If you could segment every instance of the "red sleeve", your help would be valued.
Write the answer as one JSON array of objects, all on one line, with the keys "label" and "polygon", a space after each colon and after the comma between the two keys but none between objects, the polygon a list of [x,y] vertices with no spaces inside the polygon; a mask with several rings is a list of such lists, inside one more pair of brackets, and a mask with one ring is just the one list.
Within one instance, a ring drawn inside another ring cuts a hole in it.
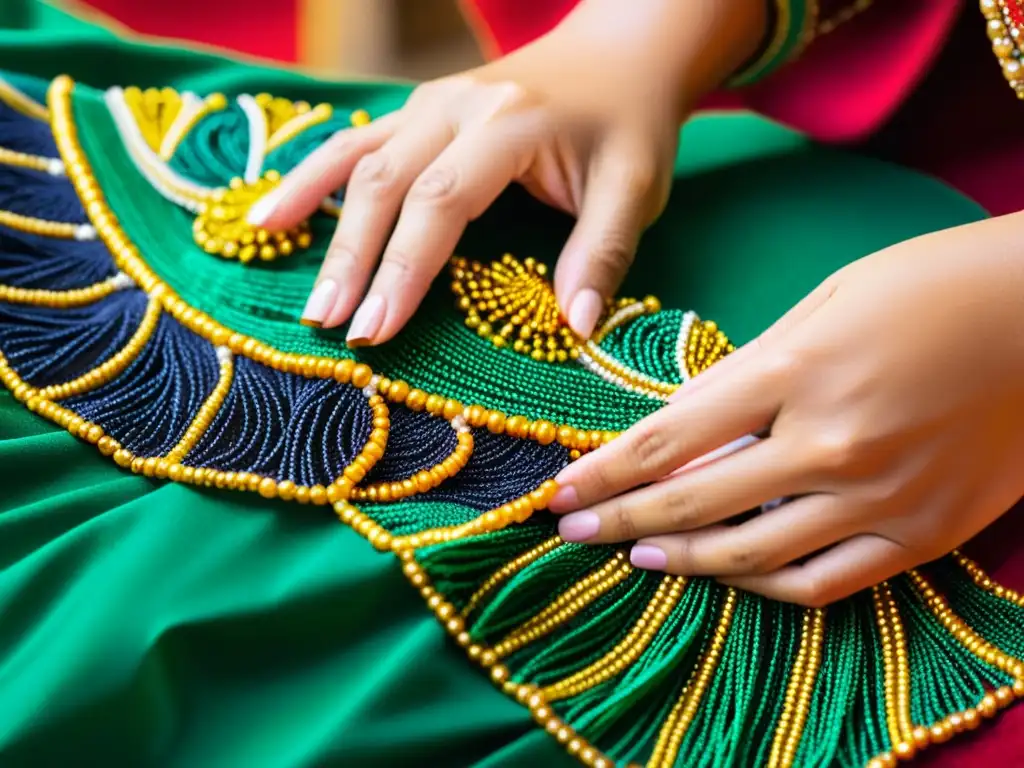
[{"label": "red sleeve", "polygon": [[[879,0],[874,8],[812,44],[803,57],[769,79],[738,92],[717,94],[708,101],[710,106],[744,106],[795,127],[823,141],[845,142],[863,139],[884,123],[926,74],[955,23],[962,0]],[[461,0],[468,19],[480,39],[485,54],[491,57],[506,54],[552,29],[575,5],[578,0]]]}]

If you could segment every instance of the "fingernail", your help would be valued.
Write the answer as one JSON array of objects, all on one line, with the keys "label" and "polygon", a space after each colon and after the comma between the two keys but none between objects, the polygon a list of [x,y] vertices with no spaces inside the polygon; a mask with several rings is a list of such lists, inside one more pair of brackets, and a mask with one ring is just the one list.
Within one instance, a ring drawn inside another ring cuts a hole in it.
[{"label": "fingernail", "polygon": [[328,278],[317,283],[310,295],[301,316],[300,323],[312,327],[320,327],[334,304],[337,300],[339,292],[339,285],[333,280]]},{"label": "fingernail", "polygon": [[663,571],[667,566],[667,556],[665,552],[659,548],[651,545],[637,544],[631,549],[630,556],[630,561],[633,566],[645,570],[652,570]]},{"label": "fingernail", "polygon": [[571,301],[567,319],[570,327],[576,334],[585,339],[589,339],[593,332],[604,306],[604,301],[597,291],[587,288],[579,291]]},{"label": "fingernail", "polygon": [[600,526],[600,519],[595,513],[588,511],[582,511],[565,516],[559,521],[558,528],[560,536],[566,541],[573,542],[583,542],[589,540],[598,533]]},{"label": "fingernail", "polygon": [[571,509],[579,506],[579,497],[574,487],[569,485],[559,487],[549,503],[549,509],[556,512],[560,509]]},{"label": "fingernail", "polygon": [[279,204],[285,190],[279,185],[257,200],[250,208],[246,215],[246,222],[254,226],[262,226],[270,217]]},{"label": "fingernail", "polygon": [[355,314],[350,325],[346,340],[349,347],[357,347],[369,345],[378,332],[383,322],[386,308],[385,301],[381,295],[371,295],[366,298]]}]

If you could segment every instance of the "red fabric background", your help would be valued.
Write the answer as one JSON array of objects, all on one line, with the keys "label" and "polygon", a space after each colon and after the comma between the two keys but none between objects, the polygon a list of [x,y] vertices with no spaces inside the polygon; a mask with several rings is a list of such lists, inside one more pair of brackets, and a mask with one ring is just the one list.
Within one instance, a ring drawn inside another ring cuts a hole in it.
[{"label": "red fabric background", "polygon": [[241,53],[288,62],[298,61],[299,0],[176,0],[169,2],[142,0],[85,0],[84,4],[110,16],[136,32],[164,37],[170,37],[222,47]]}]

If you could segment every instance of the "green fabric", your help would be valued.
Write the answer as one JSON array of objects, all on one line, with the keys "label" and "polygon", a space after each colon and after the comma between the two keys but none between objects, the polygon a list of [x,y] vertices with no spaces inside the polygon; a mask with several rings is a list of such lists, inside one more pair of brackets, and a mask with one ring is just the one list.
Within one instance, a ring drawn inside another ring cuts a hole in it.
[{"label": "green fabric", "polygon": [[[157,483],[123,473],[89,447],[28,414],[5,393],[0,395],[0,617],[0,765],[82,764],[215,766],[372,765],[490,766],[574,764],[519,706],[499,693],[446,637],[395,565],[322,510],[287,507],[249,495],[225,494]],[[981,217],[979,208],[932,180],[884,164],[814,147],[783,128],[751,117],[718,115],[696,119],[685,131],[670,208],[647,236],[625,294],[657,294],[666,306],[692,308],[718,322],[738,343],[750,338],[835,268],[897,240]],[[46,77],[65,72],[90,85],[170,85],[203,93],[257,91],[366,106],[376,115],[405,92],[395,85],[316,83],[300,75],[121,41],[33,0],[7,0],[0,9],[0,68]],[[570,222],[513,193],[473,227],[460,248],[468,256],[489,260],[503,252],[553,257]],[[725,648],[720,686],[743,685],[750,633],[735,632]],[[294,273],[294,287],[279,298],[279,314],[293,319],[316,266],[312,258]],[[852,669],[878,674],[876,659],[834,659],[825,651],[828,674],[848,681]],[[319,344],[339,355],[339,345],[282,322],[293,343]],[[162,238],[174,236],[173,221],[161,216],[136,223]],[[737,692],[731,696],[770,724],[775,710]],[[753,631],[759,620],[758,603],[745,603],[735,622]],[[812,706],[826,712],[829,689],[821,686]],[[613,415],[591,405],[590,418],[604,426]],[[695,606],[711,599],[704,589],[685,595]],[[796,640],[781,636],[776,641],[787,659]],[[110,146],[108,173],[117,168],[117,147]],[[850,606],[848,624],[867,620]],[[866,737],[874,746],[885,742],[873,729]],[[117,212],[132,209],[131,200],[120,200]]]}]

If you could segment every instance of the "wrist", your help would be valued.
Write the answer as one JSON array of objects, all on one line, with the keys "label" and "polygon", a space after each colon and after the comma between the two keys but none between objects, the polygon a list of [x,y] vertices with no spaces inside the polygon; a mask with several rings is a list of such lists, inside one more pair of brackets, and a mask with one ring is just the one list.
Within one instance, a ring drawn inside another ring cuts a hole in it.
[{"label": "wrist", "polygon": [[651,96],[672,105],[681,120],[703,96],[719,87],[758,52],[766,35],[769,15],[766,0],[630,0],[582,0],[576,8],[554,31],[558,38],[570,41],[564,50],[578,51],[590,60],[604,62],[606,66],[619,68],[632,82],[630,87],[648,90]]}]

